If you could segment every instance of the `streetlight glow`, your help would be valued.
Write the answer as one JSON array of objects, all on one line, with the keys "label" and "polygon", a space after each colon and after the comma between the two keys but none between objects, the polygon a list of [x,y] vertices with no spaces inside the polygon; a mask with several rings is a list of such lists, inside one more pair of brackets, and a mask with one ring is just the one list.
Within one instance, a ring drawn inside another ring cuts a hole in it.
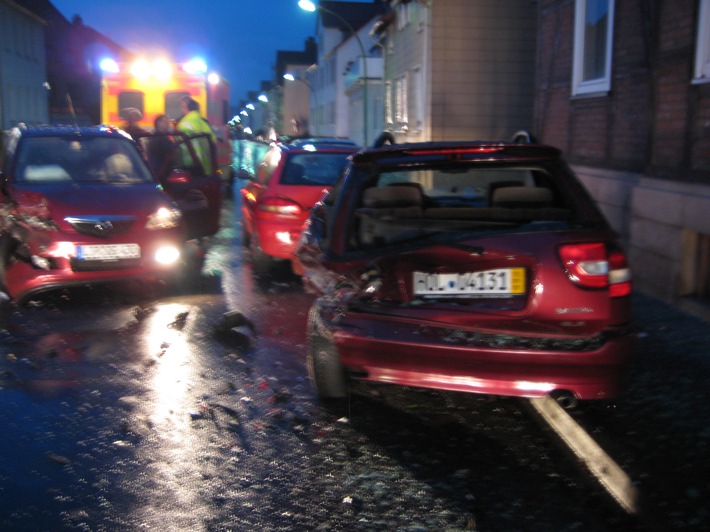
[{"label": "streetlight glow", "polygon": [[258,99],[260,102],[267,103],[269,102],[267,95],[262,93],[258,97]]},{"label": "streetlight glow", "polygon": [[296,77],[295,79],[294,75],[289,72],[288,72],[283,75],[283,78],[289,81],[295,81]]},{"label": "streetlight glow", "polygon": [[315,12],[316,10],[316,6],[312,1],[308,0],[299,0],[298,5],[303,9],[310,12]]}]

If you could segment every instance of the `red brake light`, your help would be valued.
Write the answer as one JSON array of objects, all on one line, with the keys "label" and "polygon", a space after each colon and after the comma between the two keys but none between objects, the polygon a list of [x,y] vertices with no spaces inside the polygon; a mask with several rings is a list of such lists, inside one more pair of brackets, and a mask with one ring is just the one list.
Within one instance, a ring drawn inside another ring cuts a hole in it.
[{"label": "red brake light", "polygon": [[302,210],[301,206],[297,203],[287,198],[275,197],[264,198],[260,203],[258,207],[260,211],[287,216],[296,216],[300,214]]},{"label": "red brake light", "polygon": [[419,149],[407,150],[407,153],[414,155],[455,155],[478,154],[495,153],[503,151],[503,147],[487,146],[482,146],[478,147],[458,148],[442,148],[438,149],[434,148],[430,149]]},{"label": "red brake light", "polygon": [[609,288],[610,297],[621,297],[631,294],[631,277],[626,258],[623,253],[616,251],[609,252],[605,243],[581,243],[564,245],[560,247],[558,253],[572,282],[586,288]]}]

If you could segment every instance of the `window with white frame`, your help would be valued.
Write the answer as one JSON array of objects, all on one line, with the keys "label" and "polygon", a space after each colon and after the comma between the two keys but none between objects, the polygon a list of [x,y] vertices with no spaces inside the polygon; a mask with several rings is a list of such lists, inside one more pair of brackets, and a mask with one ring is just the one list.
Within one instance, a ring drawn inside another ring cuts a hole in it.
[{"label": "window with white frame", "polygon": [[694,78],[698,82],[710,82],[710,0],[700,0],[698,20],[696,54]]},{"label": "window with white frame", "polygon": [[409,25],[410,21],[410,6],[408,2],[404,3],[401,3],[397,8],[396,18],[397,30],[401,31]]},{"label": "window with white frame", "polygon": [[611,70],[612,42],[614,15],[614,0],[575,0],[575,19],[572,94],[585,94],[607,92],[611,89]]}]

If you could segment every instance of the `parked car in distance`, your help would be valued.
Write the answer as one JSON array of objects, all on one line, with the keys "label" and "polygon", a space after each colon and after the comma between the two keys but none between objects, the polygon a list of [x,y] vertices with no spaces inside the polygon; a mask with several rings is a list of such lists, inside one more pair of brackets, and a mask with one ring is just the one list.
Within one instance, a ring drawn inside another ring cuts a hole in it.
[{"label": "parked car in distance", "polygon": [[356,145],[323,143],[296,145],[275,143],[271,145],[256,169],[256,174],[241,188],[241,198],[243,243],[249,250],[254,271],[258,273],[267,270],[273,260],[286,259],[291,260],[303,226],[313,206],[331,186],[341,174],[349,156],[359,150]]},{"label": "parked car in distance", "polygon": [[304,283],[319,296],[309,313],[307,363],[311,378],[321,398],[341,398],[347,394],[349,379],[485,394],[528,397],[550,394],[568,407],[580,400],[612,399],[622,392],[626,368],[635,348],[631,311],[631,276],[619,239],[558,150],[546,145],[493,142],[439,142],[381,145],[358,152],[328,195],[315,206],[300,239],[297,254],[304,268]]},{"label": "parked car in distance", "polygon": [[[0,160],[0,281],[8,295],[20,303],[41,292],[72,286],[112,283],[131,279],[154,282],[169,278],[181,264],[181,255],[188,233],[185,217],[173,198],[166,193],[150,172],[134,142],[128,135],[114,127],[68,127],[16,127],[6,138]],[[185,205],[192,203],[184,196],[201,195],[200,204],[210,192],[192,181],[192,194],[188,189],[177,199]],[[177,169],[170,176],[185,187],[193,179],[189,172]],[[214,229],[201,221],[189,231],[195,235],[207,235]]]}]

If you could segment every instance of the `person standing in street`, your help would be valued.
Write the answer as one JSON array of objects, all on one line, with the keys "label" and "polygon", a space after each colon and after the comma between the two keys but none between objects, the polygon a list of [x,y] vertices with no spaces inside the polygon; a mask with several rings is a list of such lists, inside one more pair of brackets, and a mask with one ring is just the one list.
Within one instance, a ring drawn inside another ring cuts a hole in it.
[{"label": "person standing in street", "polygon": [[135,140],[141,137],[149,135],[148,131],[142,128],[138,123],[142,118],[143,116],[139,109],[132,107],[121,109],[121,114],[126,122],[122,128],[125,131]]},{"label": "person standing in street", "polygon": [[[183,115],[177,124],[176,129],[190,137],[202,134],[208,134],[214,144],[216,142],[216,137],[208,121],[201,116],[199,112],[199,103],[189,96],[185,96],[180,103]],[[203,171],[210,175],[214,171],[211,158],[211,152],[208,139],[204,137],[195,139],[191,143],[202,166]]]},{"label": "person standing in street", "polygon": [[148,161],[151,168],[162,184],[163,181],[175,164],[176,146],[172,136],[171,126],[169,116],[162,114],[157,116],[154,122],[155,129],[153,135],[149,140],[148,147]]}]

